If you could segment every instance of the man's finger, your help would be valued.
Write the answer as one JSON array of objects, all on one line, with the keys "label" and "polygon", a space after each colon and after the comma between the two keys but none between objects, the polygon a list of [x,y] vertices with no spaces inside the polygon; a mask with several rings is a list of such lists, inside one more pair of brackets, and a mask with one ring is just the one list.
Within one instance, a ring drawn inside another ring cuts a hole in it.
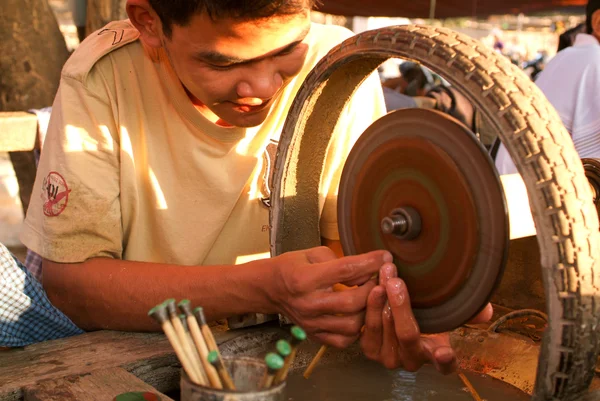
[{"label": "man's finger", "polygon": [[391,309],[388,303],[385,304],[382,316],[383,337],[379,360],[387,369],[395,369],[402,366],[399,359],[399,352],[400,352],[395,332],[393,318]]},{"label": "man's finger", "polygon": [[416,371],[422,366],[424,359],[419,328],[411,308],[409,296],[407,288],[404,282],[398,278],[392,278],[388,281],[386,289],[388,300],[391,308],[396,336],[400,348],[402,353],[402,363],[405,369],[409,371]]},{"label": "man's finger", "polygon": [[365,320],[365,328],[360,341],[362,350],[366,357],[370,359],[377,360],[379,357],[382,344],[383,334],[383,326],[382,315],[386,300],[386,295],[385,288],[381,286],[376,286],[371,292],[368,298]]},{"label": "man's finger", "polygon": [[369,253],[341,258],[318,264],[303,272],[303,278],[306,288],[321,289],[328,288],[337,283],[347,283],[362,277],[368,276],[369,277],[377,273],[383,264],[392,260],[391,254],[386,251],[374,251]]},{"label": "man's finger", "polygon": [[397,270],[396,266],[392,263],[386,263],[380,268],[379,277],[379,285],[380,285],[385,289],[389,280],[389,279],[397,277]]},{"label": "man's finger", "polygon": [[365,312],[361,312],[355,314],[339,316],[335,315],[322,315],[305,322],[302,326],[306,331],[311,333],[326,332],[348,336],[355,336],[359,335],[364,324],[365,318]]},{"label": "man's finger", "polygon": [[337,259],[335,252],[328,247],[324,246],[312,248],[305,251],[305,255],[309,262],[315,264],[322,263]]},{"label": "man's finger", "polygon": [[338,334],[332,333],[322,332],[309,336],[320,343],[326,345],[330,346],[335,348],[342,349],[346,348],[353,344],[358,338],[358,336],[345,336]]},{"label": "man's finger", "polygon": [[455,352],[451,348],[449,336],[447,333],[422,337],[422,343],[424,354],[427,360],[434,365],[439,372],[443,374],[449,374],[455,371],[457,367],[457,360]]},{"label": "man's finger", "polygon": [[354,289],[347,290],[342,292],[321,291],[313,293],[308,303],[310,310],[305,312],[310,316],[345,314],[354,314],[362,312],[366,309],[367,300],[370,293],[376,285],[376,280],[372,279],[366,283]]}]

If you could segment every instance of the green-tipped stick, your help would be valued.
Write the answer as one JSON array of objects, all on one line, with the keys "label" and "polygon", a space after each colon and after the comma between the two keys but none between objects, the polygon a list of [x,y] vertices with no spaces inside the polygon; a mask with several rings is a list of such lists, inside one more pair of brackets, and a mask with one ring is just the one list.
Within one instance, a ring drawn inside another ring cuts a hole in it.
[{"label": "green-tipped stick", "polygon": [[208,360],[216,369],[219,373],[222,382],[227,389],[232,390],[236,390],[235,386],[220,357],[217,351],[210,351],[208,355]]},{"label": "green-tipped stick", "polygon": [[188,343],[195,367],[197,368],[199,373],[201,377],[201,381],[205,381],[204,382],[207,387],[209,384],[209,380],[207,374],[201,361],[199,351],[196,347],[194,342],[190,331],[187,322],[185,314],[180,314],[179,319],[183,328],[187,342]]},{"label": "green-tipped stick", "polygon": [[[220,354],[218,346],[210,328],[208,324],[205,316],[202,307],[196,307],[194,310],[194,314],[198,321],[203,335],[205,339],[209,351],[214,351],[216,352],[221,364],[223,365],[223,361]],[[229,376],[226,369],[223,371]],[[231,381],[231,379],[228,380]]]},{"label": "green-tipped stick", "polygon": [[291,354],[292,350],[292,348],[289,342],[285,340],[282,339],[277,341],[276,345],[276,349],[278,353],[282,358],[286,358],[287,357]]},{"label": "green-tipped stick", "polygon": [[175,332],[168,315],[166,305],[164,304],[160,304],[152,308],[148,313],[148,315],[156,320],[160,324],[162,329],[169,341],[184,369],[191,381],[196,384],[201,385],[200,380],[197,375],[190,362],[176,333]]},{"label": "green-tipped stick", "polygon": [[267,366],[267,369],[261,383],[260,389],[266,389],[270,388],[273,384],[276,373],[282,369],[285,363],[283,358],[279,355],[271,352],[265,356],[265,362]]},{"label": "green-tipped stick", "polygon": [[180,309],[184,314],[193,340],[199,353],[201,362],[208,379],[212,387],[218,389],[222,389],[223,387],[217,371],[213,365],[208,362],[208,357],[209,351],[204,337],[201,332],[198,322],[192,312],[190,300],[182,300],[178,305]]},{"label": "green-tipped stick", "polygon": [[274,380],[274,384],[276,385],[286,380],[287,376],[296,356],[297,350],[299,344],[306,340],[307,336],[305,331],[301,327],[297,326],[293,326],[291,329],[291,333],[292,337],[290,343],[291,347],[291,351],[289,355],[285,358],[285,363],[283,368],[277,372]]},{"label": "green-tipped stick", "polygon": [[206,376],[202,369],[199,357],[195,348],[179,317],[176,304],[175,299],[167,299],[164,303],[175,331],[180,340],[180,342],[184,351],[187,355],[192,367],[195,371],[198,378],[199,378],[200,384],[206,386],[208,383]]}]

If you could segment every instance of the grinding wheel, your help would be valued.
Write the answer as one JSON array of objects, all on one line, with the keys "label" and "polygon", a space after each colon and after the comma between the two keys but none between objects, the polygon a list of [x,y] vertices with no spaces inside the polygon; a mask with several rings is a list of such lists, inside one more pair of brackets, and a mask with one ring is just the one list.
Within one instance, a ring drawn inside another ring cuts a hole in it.
[{"label": "grinding wheel", "polygon": [[472,132],[455,119],[436,111],[421,109],[408,109],[391,112],[371,125],[353,147],[343,170],[338,197],[338,221],[341,242],[346,255],[360,254],[378,249],[387,249],[393,254],[399,275],[407,284],[415,314],[422,331],[426,333],[443,332],[465,323],[484,307],[500,279],[505,262],[509,234],[506,204],[499,179],[491,160]]}]

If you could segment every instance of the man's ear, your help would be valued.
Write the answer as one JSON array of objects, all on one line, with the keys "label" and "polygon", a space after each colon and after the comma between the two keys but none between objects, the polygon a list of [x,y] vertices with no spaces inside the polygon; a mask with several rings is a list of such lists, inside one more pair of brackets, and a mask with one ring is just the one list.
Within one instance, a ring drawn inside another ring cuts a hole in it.
[{"label": "man's ear", "polygon": [[592,34],[600,41],[600,9],[595,11],[592,15],[592,30],[593,30]]},{"label": "man's ear", "polygon": [[147,0],[127,0],[126,7],[126,11],[131,22],[140,33],[141,40],[147,45],[151,47],[158,48],[162,47],[161,37],[162,33],[162,27],[160,18],[158,16]]}]

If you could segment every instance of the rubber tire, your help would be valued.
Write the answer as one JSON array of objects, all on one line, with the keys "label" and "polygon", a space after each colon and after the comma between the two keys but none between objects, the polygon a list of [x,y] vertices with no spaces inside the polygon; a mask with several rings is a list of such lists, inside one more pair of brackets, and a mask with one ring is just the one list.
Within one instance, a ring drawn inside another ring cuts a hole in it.
[{"label": "rubber tire", "polygon": [[329,139],[344,105],[363,80],[388,58],[402,58],[419,62],[446,79],[472,102],[487,118],[514,160],[528,191],[540,249],[548,311],[550,322],[543,338],[533,400],[573,400],[585,393],[591,382],[598,354],[598,328],[600,297],[600,280],[596,257],[599,253],[598,217],[582,165],[571,140],[554,109],[527,76],[509,61],[468,36],[447,29],[411,25],[385,28],[366,32],[352,37],[333,49],[309,74],[294,101],[282,133],[275,167],[271,214],[271,251],[274,256],[286,252],[320,245],[318,197],[318,185]]}]

